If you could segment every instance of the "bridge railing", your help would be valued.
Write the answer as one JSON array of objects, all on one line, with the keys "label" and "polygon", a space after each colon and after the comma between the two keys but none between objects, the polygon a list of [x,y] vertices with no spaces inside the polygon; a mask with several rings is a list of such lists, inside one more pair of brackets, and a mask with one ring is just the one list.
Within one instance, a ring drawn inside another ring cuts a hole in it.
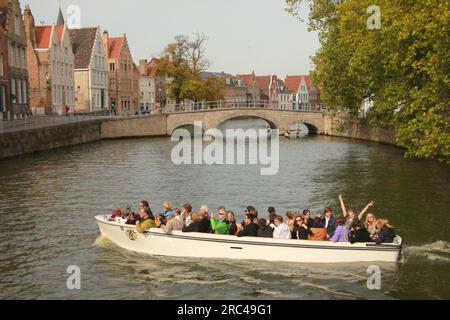
[{"label": "bridge railing", "polygon": [[303,112],[326,112],[327,110],[323,108],[300,107],[291,102],[280,103],[279,101],[261,100],[250,100],[246,101],[238,100],[222,100],[218,101],[200,101],[202,102],[187,101],[179,103],[168,103],[162,110],[162,112],[167,113],[189,112],[227,109],[240,108],[267,109],[289,110]]}]

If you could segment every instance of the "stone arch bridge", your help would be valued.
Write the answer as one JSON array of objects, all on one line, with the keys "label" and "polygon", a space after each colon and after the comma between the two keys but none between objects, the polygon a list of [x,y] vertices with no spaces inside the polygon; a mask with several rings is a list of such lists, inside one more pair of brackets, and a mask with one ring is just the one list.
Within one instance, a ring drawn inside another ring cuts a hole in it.
[{"label": "stone arch bridge", "polygon": [[192,126],[195,121],[201,121],[205,131],[209,129],[216,128],[223,123],[229,120],[243,118],[258,118],[267,121],[272,129],[278,129],[281,135],[288,131],[289,127],[302,123],[308,127],[310,133],[317,134],[326,134],[327,130],[327,114],[322,112],[285,110],[275,109],[236,108],[230,109],[205,110],[199,111],[171,113],[167,114],[167,123],[166,127],[168,136],[172,135],[173,131],[181,127]]}]

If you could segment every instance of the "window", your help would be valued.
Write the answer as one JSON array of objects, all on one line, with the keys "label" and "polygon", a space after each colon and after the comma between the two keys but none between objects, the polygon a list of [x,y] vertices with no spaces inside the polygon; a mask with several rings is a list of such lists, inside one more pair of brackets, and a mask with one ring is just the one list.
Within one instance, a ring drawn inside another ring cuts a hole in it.
[{"label": "window", "polygon": [[14,66],[14,48],[12,44],[9,44],[8,53],[9,64],[10,66]]},{"label": "window", "polygon": [[17,85],[17,101],[20,105],[22,102],[22,82],[19,78],[17,81],[18,82]]},{"label": "window", "polygon": [[13,79],[11,81],[11,93],[12,97],[11,98],[13,103],[16,103],[16,81],[17,80]]},{"label": "window", "polygon": [[20,19],[19,15],[15,15],[14,18],[14,23],[15,33],[16,35],[20,35]]},{"label": "window", "polygon": [[14,54],[15,52],[15,58],[14,56],[15,61],[15,65],[16,67],[20,67],[20,49],[19,47],[15,47]]},{"label": "window", "polygon": [[110,71],[115,71],[115,64],[114,63],[110,63]]},{"label": "window", "polygon": [[0,53],[0,77],[3,77],[4,75],[4,57],[3,53]]},{"label": "window", "polygon": [[26,80],[22,80],[23,97],[23,103],[26,104],[28,103],[28,98],[27,94],[28,96],[27,88],[28,84]]}]

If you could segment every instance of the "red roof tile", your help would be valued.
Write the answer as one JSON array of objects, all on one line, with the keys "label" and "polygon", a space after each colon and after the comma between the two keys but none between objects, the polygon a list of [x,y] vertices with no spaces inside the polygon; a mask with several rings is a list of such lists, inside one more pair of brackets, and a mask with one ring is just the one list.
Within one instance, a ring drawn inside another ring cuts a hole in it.
[{"label": "red roof tile", "polygon": [[120,37],[118,38],[110,38],[108,39],[109,43],[109,48],[108,50],[110,59],[118,59],[120,55],[120,51],[123,43],[125,39],[124,37]]},{"label": "red roof tile", "polygon": [[303,78],[305,79],[305,83],[306,83],[308,89],[311,89],[312,87],[313,86],[311,77],[308,75],[304,75]]},{"label": "red roof tile", "polygon": [[148,62],[147,67],[147,76],[154,77],[156,76],[157,67],[158,65],[159,59],[155,58],[153,58]]},{"label": "red roof tile", "polygon": [[243,75],[237,75],[237,78],[241,80],[245,85],[246,86],[248,87],[250,85],[252,77],[252,74],[247,74]]},{"label": "red roof tile", "polygon": [[52,26],[36,26],[35,28],[36,40],[36,44],[38,49],[48,49],[50,46],[50,39],[52,30]]},{"label": "red roof tile", "polygon": [[260,90],[266,94],[269,95],[269,89],[272,76],[256,76],[256,81]]},{"label": "red roof tile", "polygon": [[301,76],[287,76],[285,82],[286,87],[290,90],[289,91],[294,93],[299,91],[299,89],[301,81]]}]

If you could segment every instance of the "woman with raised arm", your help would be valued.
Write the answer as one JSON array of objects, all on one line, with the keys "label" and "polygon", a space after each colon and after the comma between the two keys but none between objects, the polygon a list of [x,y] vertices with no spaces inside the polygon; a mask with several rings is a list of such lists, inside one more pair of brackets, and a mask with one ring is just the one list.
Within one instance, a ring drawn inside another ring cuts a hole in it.
[{"label": "woman with raised arm", "polygon": [[368,209],[374,205],[374,202],[372,201],[368,204],[366,206],[359,214],[356,218],[356,216],[354,210],[347,210],[342,195],[339,195],[339,199],[341,206],[343,214],[343,216],[346,220],[346,224],[349,228],[354,222],[359,223],[364,215],[368,210]]}]

